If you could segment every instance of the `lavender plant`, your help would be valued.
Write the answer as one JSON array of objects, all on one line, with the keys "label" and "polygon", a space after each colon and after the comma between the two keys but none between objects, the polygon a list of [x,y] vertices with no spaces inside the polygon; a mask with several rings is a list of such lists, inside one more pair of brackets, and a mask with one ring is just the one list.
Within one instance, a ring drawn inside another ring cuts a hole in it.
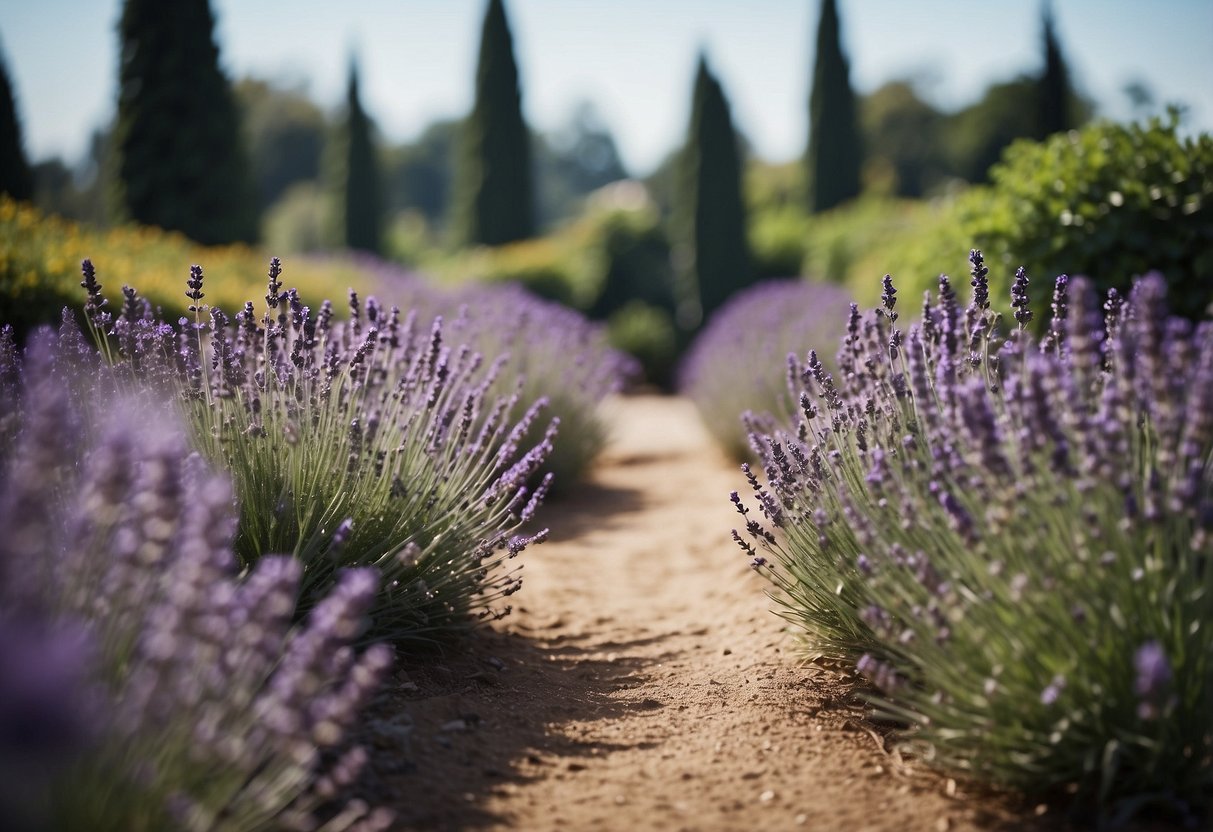
[{"label": "lavender plant", "polygon": [[[560,437],[541,470],[553,475],[553,488],[560,489],[577,482],[608,443],[608,430],[601,412],[601,402],[641,374],[635,359],[609,347],[604,329],[589,322],[583,315],[558,303],[539,299],[516,285],[496,286],[477,285],[456,293],[451,299],[456,310],[454,331],[486,353],[509,355],[498,391],[503,392],[506,373],[522,377],[521,401],[545,398],[550,412],[560,423]],[[538,429],[533,427],[529,439],[538,439]]]},{"label": "lavender plant", "polygon": [[[402,304],[451,321],[451,334],[485,354],[508,356],[494,392],[504,394],[512,378],[523,378],[520,402],[548,399],[548,413],[560,422],[560,437],[541,470],[554,474],[553,488],[558,491],[578,481],[605,446],[609,435],[599,407],[606,397],[619,391],[641,374],[635,359],[609,347],[606,331],[566,305],[539,299],[516,284],[500,285],[472,284],[453,292],[442,292],[395,267],[367,258],[359,263],[376,275],[384,291],[400,299]],[[538,427],[529,438],[538,439]]]},{"label": "lavender plant", "polygon": [[551,453],[557,422],[549,423],[530,446],[522,446],[547,403],[538,399],[513,423],[506,416],[521,405],[517,381],[509,395],[495,395],[505,358],[489,361],[468,346],[448,347],[442,318],[422,327],[417,316],[350,295],[348,320],[338,323],[327,300],[314,313],[293,290],[283,291],[280,262],[271,262],[265,312],[259,317],[252,301],[234,315],[203,306],[203,270],[195,265],[188,283],[192,316],[175,328],[158,319],[129,286],[121,313],[110,323],[91,264],[85,261],[86,316],[105,353],[129,373],[168,392],[185,415],[193,444],[208,461],[231,474],[241,509],[234,550],[245,568],[271,553],[290,553],[302,564],[300,609],[308,610],[329,591],[340,568],[374,566],[384,576],[373,611],[373,636],[399,640],[429,637],[508,610],[493,606],[517,590],[521,579],[506,563],[547,532],[527,536],[515,532],[533,516],[551,482],[526,485]]},{"label": "lavender plant", "polygon": [[691,398],[710,433],[727,453],[740,461],[751,457],[749,443],[740,416],[747,411],[772,430],[777,420],[789,420],[796,411],[797,380],[789,375],[788,359],[805,353],[809,348],[836,344],[843,333],[843,320],[849,300],[846,291],[832,284],[772,279],[740,292],[715,314],[692,345],[682,363],[679,374],[679,390]]},{"label": "lavender plant", "polygon": [[18,430],[0,480],[0,701],[0,812],[8,828],[27,830],[174,830],[387,829],[392,817],[356,801],[343,806],[333,800],[356,775],[365,752],[344,746],[347,729],[391,662],[391,649],[379,644],[357,654],[350,646],[361,631],[379,581],[373,570],[346,570],[301,626],[291,624],[302,570],[290,557],[266,557],[239,581],[231,543],[235,527],[231,486],[190,453],[172,413],[143,399],[113,398],[108,375],[72,328],[59,339],[46,330],[34,334],[24,366]]},{"label": "lavender plant", "polygon": [[1022,268],[1012,286],[1016,324],[1005,336],[989,306],[987,273],[979,252],[972,252],[972,302],[962,308],[946,276],[925,303],[920,325],[898,327],[895,290],[887,278],[882,308],[852,321],[833,377],[812,352],[798,365],[800,416],[787,428],[751,433],[765,480],[746,468],[757,509],[732,494],[746,530],[733,536],[778,591],[782,615],[803,629],[812,652],[849,661],[879,689],[879,711],[905,722],[907,744],[936,765],[1036,793],[1067,792],[1080,810],[1095,810],[1106,820],[1156,803],[1194,818],[1208,809],[1213,787],[1213,515],[1213,325],[1167,317],[1164,281],[1156,274],[1139,279],[1126,300],[1112,291],[1102,305],[1086,279],[1057,278],[1047,336],[1037,345],[1024,328],[1031,319]]}]

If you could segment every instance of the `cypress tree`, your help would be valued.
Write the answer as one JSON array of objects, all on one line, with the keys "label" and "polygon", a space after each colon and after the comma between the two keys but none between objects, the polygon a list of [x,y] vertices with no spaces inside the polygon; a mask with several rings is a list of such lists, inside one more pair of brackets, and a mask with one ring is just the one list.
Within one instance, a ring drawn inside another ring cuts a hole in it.
[{"label": "cypress tree", "polygon": [[1037,83],[1038,129],[1037,137],[1042,139],[1052,134],[1068,130],[1075,126],[1070,105],[1071,93],[1068,69],[1056,36],[1051,5],[1046,3],[1043,9],[1043,21],[1044,69]]},{"label": "cypress tree", "polygon": [[701,54],[694,84],[691,119],[686,142],[679,161],[675,231],[679,265],[680,298],[678,315],[680,327],[687,331],[695,329],[734,293],[753,282],[742,193],[741,166],[737,137],[723,89],[708,67],[706,58]]},{"label": "cypress tree", "polygon": [[118,111],[116,130],[117,174],[114,196],[115,208],[123,218],[181,232],[200,243],[214,244],[253,240],[256,236],[256,207],[236,105],[228,82],[219,66],[219,51],[213,37],[214,21],[208,0],[125,0],[119,25],[121,48]]},{"label": "cypress tree", "polygon": [[0,54],[0,193],[5,193],[17,200],[31,200],[33,196],[33,179],[31,170],[23,150],[20,122],[16,113],[15,97],[2,51]]},{"label": "cypress tree", "polygon": [[533,194],[531,139],[521,111],[521,94],[511,35],[502,0],[489,0],[482,28],[473,110],[461,127],[459,165],[457,171],[455,195],[455,225],[460,241],[471,244],[497,245],[533,236],[535,229]]},{"label": "cypress tree", "polygon": [[810,98],[810,129],[806,157],[809,209],[811,213],[823,212],[860,194],[860,170],[862,162],[862,146],[857,121],[855,97],[849,82],[849,62],[841,47],[838,16],[835,0],[823,0],[817,33],[815,61]]},{"label": "cypress tree", "polygon": [[344,152],[342,176],[343,228],[342,241],[347,248],[377,253],[381,250],[382,208],[378,166],[372,134],[372,125],[360,102],[357,69],[355,63],[351,61],[347,94],[346,124],[343,132]]}]

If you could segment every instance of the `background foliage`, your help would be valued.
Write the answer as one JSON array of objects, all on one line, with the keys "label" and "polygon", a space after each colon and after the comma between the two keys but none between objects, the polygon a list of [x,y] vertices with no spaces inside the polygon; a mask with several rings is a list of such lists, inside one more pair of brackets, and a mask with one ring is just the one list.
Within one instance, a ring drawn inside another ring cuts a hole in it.
[{"label": "background foliage", "polygon": [[1125,292],[1132,277],[1157,269],[1167,279],[1175,312],[1198,319],[1213,299],[1213,136],[1182,137],[1175,117],[1131,125],[1101,122],[1068,134],[1059,134],[1042,143],[1023,141],[1014,144],[991,171],[992,185],[973,189],[944,205],[912,235],[900,235],[881,248],[886,270],[894,271],[911,298],[933,285],[935,269],[963,275],[969,245],[979,245],[995,268],[992,294],[1005,311],[1012,265],[1022,263],[1033,281],[1029,290],[1036,303],[1044,302],[1053,278],[1060,273],[1090,276],[1101,290],[1114,287]]}]

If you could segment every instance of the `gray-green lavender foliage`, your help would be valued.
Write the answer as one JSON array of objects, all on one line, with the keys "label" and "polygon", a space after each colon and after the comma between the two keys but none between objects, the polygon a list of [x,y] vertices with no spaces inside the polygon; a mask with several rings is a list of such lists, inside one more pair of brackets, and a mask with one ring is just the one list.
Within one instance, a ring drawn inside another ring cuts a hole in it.
[{"label": "gray-green lavender foliage", "polygon": [[518,395],[493,395],[504,358],[489,361],[467,346],[447,346],[441,317],[422,326],[416,316],[350,296],[348,320],[336,323],[328,301],[314,312],[292,290],[283,292],[277,258],[271,264],[265,311],[259,318],[251,300],[234,317],[203,305],[202,269],[193,266],[188,284],[192,316],[172,327],[154,317],[147,303],[126,286],[122,313],[114,320],[104,308],[92,265],[85,260],[86,318],[108,357],[143,382],[162,388],[184,414],[194,446],[214,465],[231,473],[241,511],[234,549],[245,567],[272,553],[290,553],[303,564],[301,609],[307,609],[330,589],[339,568],[375,566],[384,577],[372,615],[374,636],[395,639],[428,638],[510,610],[495,604],[520,588],[520,576],[508,561],[547,533],[516,533],[532,518],[551,481],[527,486],[552,449],[556,420],[523,447],[546,402],[534,401],[515,424],[506,417],[518,404]]},{"label": "gray-green lavender foliage", "polygon": [[1103,301],[1085,279],[1057,278],[1051,323],[1039,345],[1028,332],[1027,275],[1020,269],[1012,288],[1016,325],[1006,334],[989,306],[986,268],[973,252],[973,302],[962,308],[945,276],[915,325],[898,327],[895,290],[886,277],[883,308],[868,316],[853,315],[832,377],[812,353],[801,366],[801,416],[786,428],[752,435],[766,483],[747,469],[758,511],[733,494],[747,527],[734,537],[776,587],[782,615],[803,629],[811,652],[849,661],[880,690],[877,709],[904,722],[906,742],[935,765],[1034,793],[1069,793],[1075,807],[1110,820],[1155,804],[1192,819],[1206,817],[1213,788],[1213,414],[1213,323],[1167,317],[1166,284],[1156,273],[1137,280],[1127,301],[1113,291]]}]

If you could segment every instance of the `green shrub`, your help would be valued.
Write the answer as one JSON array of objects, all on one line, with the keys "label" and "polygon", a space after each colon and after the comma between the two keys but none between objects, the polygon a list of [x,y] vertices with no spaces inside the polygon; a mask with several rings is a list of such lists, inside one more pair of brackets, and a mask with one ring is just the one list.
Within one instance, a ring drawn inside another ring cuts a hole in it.
[{"label": "green shrub", "polygon": [[284,255],[292,253],[320,251],[331,246],[333,242],[331,228],[334,223],[332,217],[336,209],[332,196],[312,182],[302,182],[290,186],[284,193],[265,213],[262,220],[262,234],[266,248]]},{"label": "green shrub", "polygon": [[880,277],[892,269],[877,254],[892,240],[911,234],[920,226],[930,204],[914,201],[865,196],[848,204],[816,216],[809,225],[805,259],[800,273],[817,276],[824,281],[848,285],[855,296],[872,300],[872,286],[878,290]]},{"label": "green shrub", "polygon": [[519,284],[533,295],[576,308],[586,308],[595,291],[587,282],[578,257],[579,246],[566,232],[547,237],[531,239],[494,247],[480,247],[463,252],[444,263],[436,264],[436,269],[445,283]]},{"label": "green shrub", "polygon": [[991,170],[992,185],[967,192],[923,230],[921,239],[898,241],[885,248],[885,271],[893,272],[909,298],[931,289],[940,269],[950,274],[963,274],[968,251],[974,245],[982,249],[998,275],[990,293],[1005,304],[1014,267],[1022,263],[1032,281],[1031,298],[1036,305],[1047,300],[1048,288],[1057,274],[1089,275],[1099,290],[1127,291],[1131,278],[1157,269],[1167,281],[1173,310],[1188,318],[1200,318],[1213,298],[1213,136],[1180,137],[1175,114],[1169,120],[1130,125],[1099,123],[1040,142],[1018,141]]},{"label": "green shrub", "polygon": [[608,339],[613,347],[629,354],[640,363],[646,381],[664,388],[670,386],[674,366],[677,356],[677,335],[672,315],[667,310],[633,300],[612,314],[608,321]]},{"label": "green shrub", "polygon": [[429,264],[445,283],[519,284],[533,295],[582,311],[602,321],[633,300],[672,311],[674,303],[673,275],[669,244],[659,214],[641,184],[625,181],[603,188],[590,197],[585,213],[544,237],[493,247],[480,247],[459,253],[443,261]]},{"label": "green shrub", "polygon": [[[670,246],[658,212],[646,197],[621,205],[622,195],[615,204],[592,208],[583,221],[586,228],[584,262],[591,271],[590,280],[597,288],[597,298],[588,313],[596,319],[606,319],[635,301],[670,312],[674,307],[674,277],[670,257]],[[625,187],[640,188],[637,183],[622,183],[611,190],[626,194]]]},{"label": "green shrub", "polygon": [[789,205],[772,208],[752,214],[748,233],[755,273],[760,278],[777,278],[800,275],[806,252],[806,239],[809,233],[810,223],[802,206]]}]

